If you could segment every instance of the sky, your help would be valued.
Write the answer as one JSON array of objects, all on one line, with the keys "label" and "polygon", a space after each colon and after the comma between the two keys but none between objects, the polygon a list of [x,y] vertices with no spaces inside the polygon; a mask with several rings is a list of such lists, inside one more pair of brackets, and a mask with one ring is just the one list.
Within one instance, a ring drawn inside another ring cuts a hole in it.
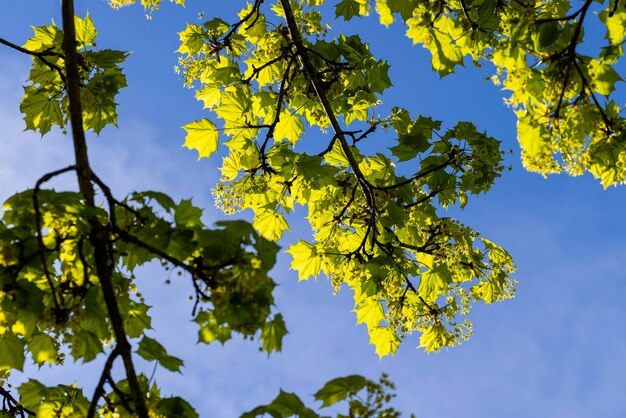
[{"label": "sky", "polygon": [[[393,357],[378,358],[363,326],[357,326],[351,293],[345,289],[335,296],[326,278],[298,283],[297,273],[289,269],[290,255],[281,254],[272,275],[276,282],[276,311],[283,314],[290,332],[284,339],[282,353],[268,357],[253,342],[236,339],[225,344],[195,345],[197,328],[191,321],[190,285],[187,278],[172,278],[173,285],[163,285],[169,274],[152,265],[141,270],[138,280],[154,318],[150,336],[158,338],[170,352],[186,361],[182,375],[157,368],[156,378],[164,394],[178,394],[189,400],[203,417],[234,417],[274,398],[280,389],[295,392],[312,404],[312,395],[330,378],[358,373],[374,380],[385,371],[398,387],[394,404],[407,415],[413,411],[418,418],[463,417],[623,418],[626,414],[626,333],[624,296],[626,292],[626,186],[604,189],[589,175],[574,178],[561,175],[544,178],[521,168],[513,112],[502,104],[505,94],[486,80],[490,69],[469,66],[443,79],[431,71],[427,52],[404,37],[401,25],[385,29],[370,18],[348,24],[342,22],[334,27],[347,33],[359,33],[370,45],[375,56],[389,60],[394,86],[382,101],[451,123],[469,119],[503,142],[503,148],[514,150],[506,161],[511,167],[488,194],[473,199],[464,210],[453,215],[510,251],[517,265],[518,290],[515,299],[492,305],[477,304],[470,312],[475,334],[463,345],[431,355],[417,349],[418,337],[408,338]],[[98,47],[133,51],[125,66],[129,86],[119,95],[119,128],[107,127],[99,137],[89,134],[90,157],[95,171],[119,197],[135,190],[160,190],[178,199],[191,197],[204,209],[204,219],[209,223],[222,218],[209,193],[219,176],[219,157],[197,161],[197,154],[183,147],[185,124],[207,115],[173,70],[177,60],[178,36],[186,21],[197,22],[199,11],[233,20],[241,1],[204,2],[189,0],[186,9],[167,4],[148,21],[139,6],[110,11],[104,0],[76,2],[79,16],[88,11],[100,31]],[[30,59],[4,47],[0,51],[0,200],[31,186],[45,173],[72,163],[71,141],[57,130],[43,138],[25,130],[18,106]],[[0,37],[21,45],[33,33],[29,26],[60,22],[59,0],[3,0],[0,6]],[[90,396],[104,358],[88,365],[68,364],[62,368],[30,368],[14,375],[16,382],[33,376],[49,384],[79,382]],[[284,249],[306,232],[301,209],[290,220],[294,229],[280,243]],[[55,182],[56,188],[75,189],[74,179],[69,176]],[[153,365],[139,362],[139,369],[150,375]],[[620,105],[626,102],[623,83],[618,86]],[[624,64],[617,71],[626,76]]]}]

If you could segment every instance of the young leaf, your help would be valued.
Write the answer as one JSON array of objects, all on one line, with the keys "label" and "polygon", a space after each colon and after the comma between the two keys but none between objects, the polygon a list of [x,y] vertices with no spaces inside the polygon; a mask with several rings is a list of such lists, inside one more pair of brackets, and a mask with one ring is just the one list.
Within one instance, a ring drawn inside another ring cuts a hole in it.
[{"label": "young leaf", "polygon": [[194,322],[198,323],[200,327],[198,331],[198,342],[208,344],[215,340],[219,341],[223,344],[231,338],[231,330],[228,326],[218,323],[213,313],[209,311],[204,311],[199,313],[194,320]]},{"label": "young leaf", "polygon": [[370,330],[370,343],[375,345],[376,353],[381,357],[391,354],[394,354],[399,345],[400,341],[395,331],[390,327],[378,326]]},{"label": "young leaf", "polygon": [[24,352],[24,346],[22,340],[16,336],[8,334],[0,335],[0,371],[13,369],[22,370],[25,359]]},{"label": "young leaf", "polygon": [[349,396],[354,395],[362,389],[368,384],[368,380],[359,375],[352,375],[334,379],[326,383],[322,389],[315,393],[315,399],[323,402],[322,407],[327,407],[345,399]]},{"label": "young leaf", "polygon": [[312,410],[306,407],[300,398],[296,394],[285,392],[281,390],[278,396],[269,404],[257,407],[251,411],[242,414],[240,418],[254,418],[264,414],[268,414],[276,418],[290,417],[295,415],[301,418],[319,418],[319,415]]},{"label": "young leaf", "polygon": [[321,269],[321,258],[318,254],[315,245],[306,242],[300,239],[297,244],[291,246],[286,252],[292,255],[293,259],[291,265],[291,269],[298,270],[299,280],[308,280],[311,276],[316,277],[319,273]]},{"label": "young leaf", "polygon": [[201,218],[202,214],[202,209],[194,206],[191,199],[182,199],[179,204],[175,207],[174,218],[176,225],[181,226],[202,226]]},{"label": "young leaf", "polygon": [[351,20],[354,17],[360,15],[360,10],[361,6],[358,0],[341,0],[335,7],[335,17],[343,17],[347,21]]},{"label": "young leaf", "polygon": [[183,365],[183,361],[176,357],[169,355],[163,346],[156,340],[144,335],[136,352],[145,359],[149,361],[153,361],[155,360],[162,366],[171,371],[180,372],[180,369]]},{"label": "young leaf", "polygon": [[276,314],[273,320],[265,323],[261,334],[262,348],[269,354],[273,351],[281,351],[282,347],[282,340],[287,331],[283,318],[281,314]]},{"label": "young leaf", "polygon": [[374,298],[364,298],[359,301],[358,306],[354,311],[357,313],[357,324],[365,323],[369,331],[370,330],[378,326],[385,316],[382,305],[375,296]]},{"label": "young leaf", "polygon": [[31,340],[28,343],[28,348],[32,355],[34,361],[39,364],[46,362],[52,365],[57,359],[57,351],[53,339],[47,334],[40,333],[32,336]]},{"label": "young leaf", "polygon": [[218,150],[218,132],[214,123],[204,117],[202,120],[192,122],[182,127],[187,131],[187,134],[184,146],[192,150],[197,150],[199,155],[198,159],[208,157]]},{"label": "young leaf", "polygon": [[188,402],[183,399],[179,397],[172,397],[168,398],[163,398],[159,401],[158,408],[159,416],[166,418],[199,418],[199,415],[196,411]]},{"label": "young leaf", "polygon": [[282,237],[282,233],[286,230],[289,230],[289,226],[284,218],[283,214],[270,208],[271,209],[261,209],[256,215],[253,222],[253,226],[259,231],[260,235],[269,240],[276,241]]}]

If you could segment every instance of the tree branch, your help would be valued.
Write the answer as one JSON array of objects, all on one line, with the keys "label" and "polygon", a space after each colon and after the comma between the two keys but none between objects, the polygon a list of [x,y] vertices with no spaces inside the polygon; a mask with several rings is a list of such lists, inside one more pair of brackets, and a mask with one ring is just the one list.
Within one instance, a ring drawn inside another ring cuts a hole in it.
[{"label": "tree branch", "polygon": [[[66,87],[69,103],[69,115],[76,161],[79,189],[85,198],[87,206],[95,207],[94,190],[91,180],[91,170],[88,157],[82,114],[82,106],[80,96],[80,79],[73,0],[62,0],[62,15],[64,35],[63,40],[63,49],[66,62]],[[112,254],[106,231],[94,216],[90,221],[92,229],[88,238],[94,249],[94,256],[96,268],[110,320],[121,356],[123,361],[130,390],[137,416],[141,418],[148,418],[149,416],[135,370],[132,359],[131,345],[128,341],[112,281],[113,271]]]},{"label": "tree branch", "polygon": [[0,387],[0,396],[4,397],[3,403],[8,409],[8,413],[14,414],[19,413],[21,418],[25,418],[24,414],[28,414],[30,416],[36,416],[36,413],[24,407],[11,395],[9,391],[5,390],[1,385]]},{"label": "tree branch", "polygon": [[[372,190],[372,186],[367,180],[362,172],[346,139],[345,133],[342,129],[334,112],[325,91],[324,85],[317,72],[308,55],[308,51],[304,44],[299,28],[288,0],[279,0],[284,13],[287,24],[289,35],[296,49],[297,55],[304,70],[323,109],[325,114],[328,119],[336,138],[345,154],[351,168],[364,195],[370,215],[370,219],[368,223],[368,230],[363,241],[367,240],[367,236],[374,221],[376,210],[376,204]],[[365,246],[363,242],[360,248]]]},{"label": "tree branch", "polygon": [[339,141],[352,169],[357,177],[364,190],[364,195],[369,196],[368,201],[372,198],[371,192],[365,190],[368,183],[360,169],[347,141],[345,135],[331,106],[316,69],[312,64],[307,53],[307,49],[304,45],[299,29],[288,0],[279,0],[283,10],[292,42],[296,48],[296,52],[320,103],[336,136]]},{"label": "tree branch", "polygon": [[47,249],[43,241],[41,220],[42,218],[38,198],[38,194],[42,184],[59,175],[77,169],[77,165],[72,165],[67,167],[48,173],[40,178],[36,183],[32,196],[35,220],[37,238],[39,250],[39,254],[45,276],[51,291],[52,297],[55,307],[55,312],[56,320],[60,322],[64,319],[63,310],[61,306],[64,305],[63,300],[59,301],[59,297],[56,293],[55,287],[47,265],[46,254]]},{"label": "tree branch", "polygon": [[66,81],[65,76],[61,67],[48,61],[45,57],[50,56],[54,56],[64,58],[61,54],[51,51],[42,51],[40,52],[28,50],[2,38],[0,38],[0,43],[22,53],[33,56],[41,61],[45,65],[58,73],[64,84]]},{"label": "tree branch", "polygon": [[104,394],[104,385],[110,377],[110,373],[115,359],[120,354],[117,345],[110,354],[106,361],[100,378],[93,395],[88,412],[87,418],[93,418],[95,415],[98,401]]}]

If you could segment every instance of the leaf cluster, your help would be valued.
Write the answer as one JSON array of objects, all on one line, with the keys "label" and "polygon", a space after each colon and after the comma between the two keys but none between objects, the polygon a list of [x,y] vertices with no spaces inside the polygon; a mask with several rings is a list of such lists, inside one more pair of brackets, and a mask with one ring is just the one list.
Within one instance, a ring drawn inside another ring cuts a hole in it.
[{"label": "leaf cluster", "polygon": [[[160,262],[166,272],[189,276],[194,302],[191,314],[198,325],[198,342],[227,341],[233,332],[260,341],[261,349],[269,353],[280,350],[283,336],[287,333],[281,314],[272,315],[274,281],[268,275],[276,260],[278,246],[257,233],[250,224],[242,221],[223,221],[209,229],[202,220],[202,211],[189,200],[177,202],[161,192],[136,192],[122,200],[117,199],[109,188],[90,168],[85,157],[76,164],[45,174],[32,189],[13,195],[4,204],[0,227],[0,385],[4,412],[16,416],[140,416],[193,417],[198,415],[187,402],[177,397],[162,397],[156,383],[142,374],[135,376],[130,347],[137,345],[134,354],[173,372],[181,372],[183,361],[169,353],[161,343],[148,335],[152,327],[150,308],[137,287],[135,273],[140,266],[152,262]],[[45,134],[56,124],[64,129],[75,116],[70,103],[67,35],[55,25],[34,28],[35,35],[22,47],[2,42],[34,58],[21,107],[27,128]],[[110,50],[94,50],[96,31],[88,15],[74,20],[77,45],[79,89],[83,128],[99,132],[106,124],[115,124],[117,112],[114,97],[126,83],[120,65],[128,54]],[[32,379],[18,387],[19,403],[4,386],[12,370],[22,370],[28,357],[37,365],[61,365],[69,358],[74,361],[91,362],[102,354],[108,355],[93,397],[87,398],[76,384],[48,387]],[[53,178],[70,172],[80,177],[86,170],[88,189],[79,192],[57,191],[42,187]],[[120,357],[126,372],[126,379],[115,379],[112,369]],[[93,201],[94,188],[98,189],[100,195]]]},{"label": "leaf cluster", "polygon": [[[459,0],[450,1],[436,0],[343,0],[336,5],[336,14],[347,20],[368,14],[375,8],[382,24],[389,25],[398,17],[407,27],[406,36],[431,51],[433,69],[443,76],[453,73],[457,66],[463,66],[468,56],[476,65],[489,64],[497,69],[491,80],[511,93],[507,101],[518,117],[518,135],[524,166],[528,169],[545,175],[564,171],[572,175],[579,175],[588,171],[601,181],[604,188],[626,182],[626,139],[623,109],[615,98],[616,84],[624,80],[616,69],[623,55],[626,32],[626,5],[620,0],[588,0],[573,2],[567,0],[543,1]],[[585,39],[585,32],[604,32],[604,43],[593,41],[593,49]]]},{"label": "leaf cluster", "polygon": [[[45,135],[55,125],[64,129],[68,124],[68,97],[65,86],[65,58],[63,52],[63,30],[56,26],[53,21],[52,25],[34,27],[34,36],[27,41],[23,47],[34,57],[29,76],[28,83],[24,88],[24,95],[20,108],[25,115],[26,128]],[[85,128],[98,133],[107,125],[117,125],[117,117],[115,97],[121,88],[126,87],[126,78],[120,66],[129,53],[108,49],[94,50],[97,32],[91,19],[88,14],[84,19],[76,17],[77,47],[80,53],[81,98],[83,105],[83,117]]]},{"label": "leaf cluster", "polygon": [[[317,401],[322,402],[321,409],[332,407],[337,408],[339,402],[344,402],[348,409],[346,413],[336,412],[336,418],[399,418],[402,413],[387,405],[395,396],[395,385],[389,381],[387,375],[383,373],[378,383],[365,378],[359,375],[352,375],[333,379],[326,383],[314,396]],[[295,416],[306,418],[320,418],[327,417],[306,406],[296,394],[281,391],[278,396],[268,404],[259,406],[250,411],[243,414],[240,418],[253,418],[259,416],[270,416],[274,418],[284,418]]]},{"label": "leaf cluster", "polygon": [[[391,86],[387,62],[374,58],[367,45],[358,35],[330,37],[321,21],[322,9],[304,4],[281,2],[265,10],[259,0],[240,11],[238,21],[230,25],[220,19],[209,20],[202,25],[189,25],[179,34],[181,40],[179,68],[189,86],[197,87],[196,97],[217,117],[219,125],[207,118],[187,125],[186,147],[198,150],[200,157],[207,157],[217,150],[220,134],[224,136],[228,154],[222,161],[222,182],[213,190],[219,205],[229,214],[245,208],[254,210],[254,226],[266,239],[277,240],[290,228],[286,217],[298,204],[307,208],[314,241],[302,240],[287,250],[293,257],[292,267],[302,280],[325,273],[338,290],[344,283],[353,289],[358,323],[366,323],[372,342],[381,356],[395,352],[401,339],[415,331],[422,333],[420,345],[430,351],[457,344],[472,332],[465,317],[472,301],[494,302],[511,296],[514,288],[510,274],[515,269],[507,253],[468,227],[438,213],[437,206],[466,205],[469,196],[486,192],[504,169],[498,142],[466,121],[444,130],[440,122],[424,116],[413,118],[406,109],[394,108],[390,115],[379,116],[377,109],[385,90]],[[367,140],[390,141],[389,153],[366,154],[361,146]],[[305,126],[320,128],[314,139],[305,138]]]}]

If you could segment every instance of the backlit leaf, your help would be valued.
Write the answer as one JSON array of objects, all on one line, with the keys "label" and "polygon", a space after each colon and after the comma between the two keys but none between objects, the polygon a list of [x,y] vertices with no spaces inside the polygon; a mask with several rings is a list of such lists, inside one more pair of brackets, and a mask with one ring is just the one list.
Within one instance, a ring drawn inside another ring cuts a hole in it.
[{"label": "backlit leaf", "polygon": [[206,118],[188,124],[183,127],[187,132],[184,146],[192,150],[198,151],[198,159],[208,157],[218,150],[218,132],[215,124],[207,119]]}]

